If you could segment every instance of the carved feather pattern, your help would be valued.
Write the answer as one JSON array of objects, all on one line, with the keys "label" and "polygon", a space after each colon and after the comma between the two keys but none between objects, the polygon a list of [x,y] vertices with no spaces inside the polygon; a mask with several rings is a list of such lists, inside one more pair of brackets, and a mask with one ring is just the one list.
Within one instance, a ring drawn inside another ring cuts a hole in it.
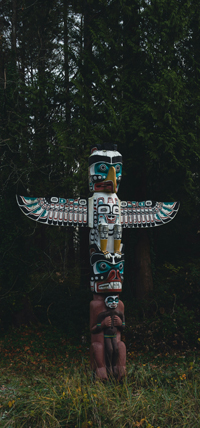
[{"label": "carved feather pattern", "polygon": [[33,220],[42,223],[50,225],[61,226],[78,226],[76,225],[84,226],[88,226],[88,217],[87,200],[78,198],[76,199],[67,199],[55,197],[47,198],[33,198],[21,196],[16,196],[17,202],[20,208],[24,214]]},{"label": "carved feather pattern", "polygon": [[[88,204],[86,199],[67,199],[55,197],[47,198],[33,198],[21,196],[16,196],[18,205],[24,214],[33,220],[44,224],[60,226],[88,226]],[[174,218],[179,208],[180,204],[179,202],[158,202],[147,200],[149,201],[138,202],[132,201],[121,201],[120,205],[121,217],[121,224],[123,228],[153,227],[166,224]]]},{"label": "carved feather pattern", "polygon": [[180,204],[179,202],[157,202],[148,200],[141,202],[121,201],[121,224],[123,228],[134,228],[149,227],[153,227],[166,224],[174,218],[179,208]]}]

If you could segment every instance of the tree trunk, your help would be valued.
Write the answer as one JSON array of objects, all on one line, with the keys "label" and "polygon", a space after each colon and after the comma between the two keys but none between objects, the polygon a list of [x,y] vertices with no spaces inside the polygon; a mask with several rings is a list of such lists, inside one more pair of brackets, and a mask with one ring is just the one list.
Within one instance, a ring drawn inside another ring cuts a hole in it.
[{"label": "tree trunk", "polygon": [[[140,21],[139,14],[138,3],[128,0],[127,6],[130,6],[123,12],[123,78],[126,84],[123,91],[123,101],[126,106],[127,113],[124,120],[127,120],[126,143],[124,157],[124,164],[127,174],[123,179],[122,186],[124,195],[123,198],[130,200],[144,200],[149,197],[147,191],[146,164],[146,149],[144,141],[141,139],[138,145],[138,132],[135,132],[133,125],[134,110],[133,107],[135,102],[138,106],[138,100],[142,100],[139,86],[136,82],[138,81],[138,75],[142,74],[141,63],[140,35],[139,26]],[[148,294],[153,288],[153,283],[151,267],[150,246],[147,230],[141,228],[140,230],[132,231],[139,237],[134,251],[135,255],[134,258],[131,246],[133,244],[132,239],[127,239],[126,252],[128,255],[127,259],[128,263],[125,271],[131,288],[136,281],[136,295],[138,299],[146,298]],[[134,159],[135,163],[134,169],[130,159]],[[131,280],[135,271],[135,281]],[[137,143],[137,153],[135,147]],[[130,87],[127,88],[128,82]]]},{"label": "tree trunk", "polygon": [[17,16],[17,0],[12,0],[12,33],[11,40],[12,50],[15,55],[16,53],[16,34]]},{"label": "tree trunk", "polygon": [[149,294],[153,289],[153,282],[151,265],[150,248],[150,244],[148,234],[146,229],[140,229],[138,232],[139,238],[135,250],[135,265],[136,287],[136,297],[139,299],[143,299],[147,298]]},{"label": "tree trunk", "polygon": [[84,88],[84,99],[85,115],[86,119],[89,124],[91,123],[91,107],[90,109],[91,101],[91,96],[90,92],[92,81],[92,71],[91,67],[92,59],[92,42],[90,29],[91,21],[92,7],[90,3],[86,0],[84,2],[84,64],[83,68]]},{"label": "tree trunk", "polygon": [[64,61],[65,81],[64,83],[65,87],[65,99],[66,113],[65,117],[66,119],[66,123],[69,124],[70,122],[70,112],[69,93],[69,49],[68,45],[69,41],[68,28],[68,0],[64,0],[63,3],[64,26]]},{"label": "tree trunk", "polygon": [[80,254],[81,274],[81,286],[86,288],[89,287],[90,275],[90,271],[89,252],[89,229],[84,227],[80,229]]}]

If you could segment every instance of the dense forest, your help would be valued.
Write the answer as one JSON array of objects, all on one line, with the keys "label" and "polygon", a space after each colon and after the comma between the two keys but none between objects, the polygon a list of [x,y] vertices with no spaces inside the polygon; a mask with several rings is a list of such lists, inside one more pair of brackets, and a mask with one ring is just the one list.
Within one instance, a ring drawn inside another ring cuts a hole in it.
[{"label": "dense forest", "polygon": [[71,335],[82,328],[81,333],[88,329],[89,303],[92,297],[89,286],[88,231],[46,226],[32,222],[23,216],[16,203],[15,195],[33,196],[88,197],[88,158],[92,143],[116,143],[123,157],[123,177],[118,194],[120,200],[135,200],[180,201],[180,211],[172,222],[165,226],[149,230],[125,230],[123,234],[126,262],[122,297],[129,317],[158,317],[161,335],[167,334],[175,341],[174,333],[182,341],[195,344],[200,330],[200,246],[199,204],[200,163],[200,2],[195,0],[0,0],[0,7],[0,192],[0,258],[0,316],[2,328],[36,319],[43,323],[57,324]]}]

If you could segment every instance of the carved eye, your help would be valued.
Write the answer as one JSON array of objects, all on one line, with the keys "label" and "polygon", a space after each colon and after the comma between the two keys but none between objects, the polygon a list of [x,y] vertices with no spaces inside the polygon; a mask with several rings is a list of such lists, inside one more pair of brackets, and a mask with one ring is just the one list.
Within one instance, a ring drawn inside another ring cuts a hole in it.
[{"label": "carved eye", "polygon": [[102,171],[106,171],[107,168],[105,164],[103,163],[102,163],[99,168],[101,172]]},{"label": "carved eye", "polygon": [[106,205],[102,206],[99,206],[98,208],[98,212],[99,214],[104,213],[110,213],[110,211],[109,206],[104,206]]},{"label": "carved eye", "polygon": [[123,263],[120,263],[119,268],[119,270],[122,270],[123,268]]},{"label": "carved eye", "polygon": [[116,206],[114,206],[113,209],[113,214],[117,215],[118,213],[119,215],[119,208]]},{"label": "carved eye", "polygon": [[115,166],[116,172],[120,172],[120,165],[117,165]]},{"label": "carved eye", "polygon": [[99,168],[100,170],[104,172],[104,170],[105,172],[107,168],[105,164],[101,164]]},{"label": "carved eye", "polygon": [[101,263],[100,265],[100,269],[103,270],[107,269],[106,268],[106,263]]}]

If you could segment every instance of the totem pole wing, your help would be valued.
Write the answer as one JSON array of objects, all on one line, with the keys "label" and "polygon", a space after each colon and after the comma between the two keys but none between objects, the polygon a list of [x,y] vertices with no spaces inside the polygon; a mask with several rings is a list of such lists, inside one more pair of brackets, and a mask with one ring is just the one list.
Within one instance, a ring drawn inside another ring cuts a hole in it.
[{"label": "totem pole wing", "polygon": [[55,197],[47,198],[33,198],[21,196],[16,195],[17,202],[20,208],[25,215],[31,219],[44,224],[59,226],[88,226],[88,207],[87,200],[78,198],[76,199],[67,199]]},{"label": "totem pole wing", "polygon": [[179,202],[158,202],[147,200],[149,201],[138,202],[132,201],[121,201],[121,224],[123,228],[127,227],[130,228],[153,227],[166,224],[174,218],[179,208],[180,204]]}]

